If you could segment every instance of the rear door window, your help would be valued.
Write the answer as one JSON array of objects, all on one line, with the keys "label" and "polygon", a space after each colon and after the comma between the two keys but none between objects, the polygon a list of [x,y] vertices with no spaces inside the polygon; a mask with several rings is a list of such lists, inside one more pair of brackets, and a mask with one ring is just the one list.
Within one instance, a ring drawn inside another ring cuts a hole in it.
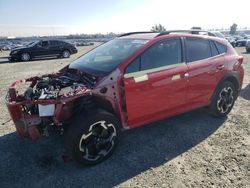
[{"label": "rear door window", "polygon": [[187,62],[192,62],[197,61],[211,57],[211,51],[209,41],[201,38],[186,38],[186,48]]},{"label": "rear door window", "polygon": [[59,41],[50,41],[50,45],[53,46],[58,46],[59,45]]}]

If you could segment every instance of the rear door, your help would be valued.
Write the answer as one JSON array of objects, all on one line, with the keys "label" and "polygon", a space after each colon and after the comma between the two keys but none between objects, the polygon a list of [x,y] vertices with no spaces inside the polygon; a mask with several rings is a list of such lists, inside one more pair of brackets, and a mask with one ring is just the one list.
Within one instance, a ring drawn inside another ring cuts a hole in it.
[{"label": "rear door", "polygon": [[184,76],[187,72],[187,67],[182,58],[182,44],[180,38],[170,39],[158,42],[145,51],[126,67],[124,78],[125,89],[126,105],[128,116],[128,122],[131,127],[138,126],[145,123],[160,119],[172,114],[180,112],[186,104],[186,100],[187,78]]},{"label": "rear door", "polygon": [[52,40],[51,42],[50,40],[49,47],[49,55],[59,55],[61,51],[60,45],[62,43],[59,41]]},{"label": "rear door", "polygon": [[201,106],[208,105],[211,97],[219,81],[224,74],[225,68],[225,62],[223,54],[224,53],[220,54],[214,42],[201,38],[187,37],[185,41],[186,51],[186,60],[188,68],[188,88],[187,99],[191,107],[195,108]]}]

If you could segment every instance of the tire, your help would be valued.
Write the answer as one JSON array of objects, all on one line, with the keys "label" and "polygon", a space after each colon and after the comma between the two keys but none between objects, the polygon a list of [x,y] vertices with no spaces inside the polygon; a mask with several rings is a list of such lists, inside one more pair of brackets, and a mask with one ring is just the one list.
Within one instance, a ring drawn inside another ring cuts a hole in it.
[{"label": "tire", "polygon": [[233,107],[238,95],[238,92],[235,86],[232,82],[227,81],[223,81],[218,87],[212,100],[210,107],[210,111],[212,114],[213,115],[217,117],[224,117],[230,112]]},{"label": "tire", "polygon": [[70,51],[68,50],[64,50],[62,53],[62,57],[65,58],[69,58],[70,56]]},{"label": "tire", "polygon": [[28,53],[22,53],[21,56],[21,60],[24,61],[30,61],[31,59],[30,54]]},{"label": "tire", "polygon": [[11,58],[9,60],[10,64],[11,62],[15,62],[15,60]]},{"label": "tire", "polygon": [[88,113],[84,113],[84,115],[79,114],[73,121],[73,123],[68,129],[66,133],[65,144],[66,149],[72,157],[75,160],[79,163],[85,165],[94,165],[99,163],[107,159],[113,152],[117,144],[117,138],[119,137],[120,129],[119,122],[117,118],[112,114],[106,111],[100,109],[96,109]]}]

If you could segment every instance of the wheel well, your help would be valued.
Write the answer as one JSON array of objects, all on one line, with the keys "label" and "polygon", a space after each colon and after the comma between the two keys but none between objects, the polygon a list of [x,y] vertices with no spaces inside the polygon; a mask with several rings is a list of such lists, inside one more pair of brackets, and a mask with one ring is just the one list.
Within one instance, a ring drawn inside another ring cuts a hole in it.
[{"label": "wheel well", "polygon": [[66,48],[62,50],[62,54],[64,51],[68,51],[71,55],[71,50],[70,50]]},{"label": "wheel well", "polygon": [[102,109],[107,111],[115,115],[116,115],[115,110],[113,108],[112,104],[108,101],[104,99],[94,96],[84,96],[86,97],[82,97],[76,100],[75,104],[75,108],[78,109],[83,109],[87,111],[93,109]]},{"label": "wheel well", "polygon": [[31,53],[26,51],[24,51],[19,54],[21,55],[26,53],[29,54],[31,57]]},{"label": "wheel well", "polygon": [[98,108],[103,109],[115,115],[116,115],[116,114],[111,103],[108,101],[103,99],[97,98],[99,97],[94,97],[93,100],[95,108]]},{"label": "wheel well", "polygon": [[235,87],[238,92],[240,87],[239,80],[237,79],[237,75],[231,74],[229,75],[228,75],[221,80],[214,91],[213,96],[212,94],[211,100],[214,98],[218,88],[223,82],[228,81],[234,84]]},{"label": "wheel well", "polygon": [[239,86],[240,88],[239,83],[237,79],[237,78],[234,77],[234,76],[230,76],[223,80],[224,81],[228,81],[234,84],[235,88],[238,90],[239,90]]}]

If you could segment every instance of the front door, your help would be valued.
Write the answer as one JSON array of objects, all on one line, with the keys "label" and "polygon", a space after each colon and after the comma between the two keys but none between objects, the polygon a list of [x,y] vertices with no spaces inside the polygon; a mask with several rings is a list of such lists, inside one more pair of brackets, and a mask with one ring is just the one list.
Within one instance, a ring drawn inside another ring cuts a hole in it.
[{"label": "front door", "polygon": [[158,42],[145,51],[126,67],[124,78],[126,102],[126,106],[128,115],[128,122],[129,126],[134,127],[172,115],[176,114],[184,109],[186,102],[187,77],[185,77],[187,72],[187,67],[185,63],[183,63],[182,54],[181,39],[177,38],[178,39],[171,39]]},{"label": "front door", "polygon": [[36,46],[35,45],[32,51],[33,52],[33,56],[35,57],[39,57],[48,56],[50,52],[49,49],[49,41],[43,41],[39,42]]}]

